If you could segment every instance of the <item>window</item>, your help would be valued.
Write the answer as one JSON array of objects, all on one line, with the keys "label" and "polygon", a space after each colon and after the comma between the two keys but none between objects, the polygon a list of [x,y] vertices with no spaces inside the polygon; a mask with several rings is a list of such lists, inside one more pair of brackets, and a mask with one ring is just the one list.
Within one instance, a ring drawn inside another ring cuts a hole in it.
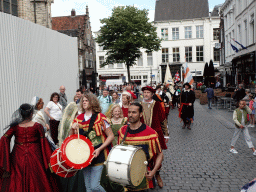
[{"label": "window", "polygon": [[180,57],[179,48],[173,48],[173,62],[179,62],[180,61]]},{"label": "window", "polygon": [[108,69],[113,69],[114,68],[114,64],[109,64],[108,67]]},{"label": "window", "polygon": [[174,40],[178,40],[179,38],[179,28],[172,28],[172,39]]},{"label": "window", "polygon": [[196,26],[196,38],[203,38],[204,36],[203,25],[199,26]]},{"label": "window", "polygon": [[191,26],[189,27],[185,27],[185,39],[191,39],[192,37],[192,27]]},{"label": "window", "polygon": [[117,68],[123,68],[123,63],[117,63]]},{"label": "window", "polygon": [[138,66],[143,66],[143,57],[141,52],[139,59],[138,57]]},{"label": "window", "polygon": [[244,36],[243,34],[244,39],[243,44],[244,42],[244,46],[247,46],[247,36],[248,38],[247,29],[247,20],[244,20]]},{"label": "window", "polygon": [[12,5],[12,15],[17,16],[18,16],[18,7],[17,0],[12,0],[11,3],[12,1],[11,7]]},{"label": "window", "polygon": [[148,77],[147,75],[143,75],[143,77],[144,80],[149,78]]},{"label": "window", "polygon": [[99,56],[99,62],[100,68],[105,68],[100,66],[104,63],[104,56]]},{"label": "window", "polygon": [[79,55],[79,68],[82,69],[83,68],[82,64],[83,66],[83,59],[81,55]]},{"label": "window", "polygon": [[168,48],[162,48],[162,63],[168,63],[169,61],[169,59]]},{"label": "window", "polygon": [[203,51],[203,46],[197,46],[196,49],[196,60],[199,62],[204,61],[204,51],[203,53],[204,49]]},{"label": "window", "polygon": [[161,38],[164,40],[168,40],[168,28],[162,28],[161,31]]},{"label": "window", "polygon": [[241,25],[238,25],[238,42],[241,42]]},{"label": "window", "polygon": [[214,61],[220,61],[220,53],[219,49],[214,48]]},{"label": "window", "polygon": [[255,31],[254,26],[255,26],[254,22],[255,24],[254,19],[254,14],[251,15],[250,24],[250,30],[249,28],[250,32],[250,36],[249,34],[250,41],[249,39],[249,44],[253,44],[255,40]]},{"label": "window", "polygon": [[92,68],[92,65],[93,61],[91,60],[89,60],[89,63],[88,68]]},{"label": "window", "polygon": [[148,52],[150,53],[147,53],[147,62],[148,66],[153,66],[153,57],[152,52]]},{"label": "window", "polygon": [[88,68],[89,66],[89,62],[87,58],[85,61],[85,68]]},{"label": "window", "polygon": [[185,50],[186,62],[192,62],[192,47],[185,47]]},{"label": "window", "polygon": [[214,28],[213,31],[213,40],[219,40],[220,29],[218,28]]}]

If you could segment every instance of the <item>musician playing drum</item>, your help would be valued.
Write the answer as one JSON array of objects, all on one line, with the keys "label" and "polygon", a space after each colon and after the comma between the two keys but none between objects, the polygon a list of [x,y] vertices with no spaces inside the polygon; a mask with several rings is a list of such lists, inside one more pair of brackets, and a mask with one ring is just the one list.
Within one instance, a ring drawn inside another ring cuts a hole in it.
[{"label": "musician playing drum", "polygon": [[[111,144],[114,138],[114,136],[109,124],[105,116],[101,112],[100,104],[96,96],[90,93],[86,93],[81,99],[82,99],[81,105],[82,113],[74,120],[70,134],[76,134],[79,129],[79,133],[85,135],[89,138],[93,145],[95,150],[93,154],[94,158],[92,161],[91,165],[83,169],[84,179],[87,192],[96,191],[105,192],[104,188],[100,184],[100,180],[102,172],[104,162],[107,158],[109,152],[111,148]],[[92,128],[89,128],[89,125],[92,120],[94,122]]]},{"label": "musician playing drum", "polygon": [[143,113],[142,105],[138,103],[133,103],[129,106],[128,113],[129,123],[129,128],[127,125],[122,127],[118,132],[119,136],[118,141],[120,145],[123,139],[127,129],[128,128],[127,135],[125,139],[124,144],[137,146],[142,147],[147,156],[148,164],[148,171],[145,176],[142,182],[138,187],[134,188],[128,188],[128,191],[143,191],[147,189],[155,187],[153,182],[154,176],[161,165],[163,159],[163,155],[161,147],[159,142],[157,133],[153,129],[146,125],[140,122],[140,118],[142,117],[142,111]]}]

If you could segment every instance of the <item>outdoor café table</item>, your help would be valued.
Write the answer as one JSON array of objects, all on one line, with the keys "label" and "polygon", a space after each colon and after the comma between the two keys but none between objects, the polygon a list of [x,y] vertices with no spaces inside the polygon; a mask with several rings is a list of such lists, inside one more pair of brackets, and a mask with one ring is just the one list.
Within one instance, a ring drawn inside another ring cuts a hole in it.
[{"label": "outdoor caf\u00e9 table", "polygon": [[221,97],[221,100],[225,101],[224,102],[224,107],[226,110],[227,106],[227,102],[230,101],[230,97]]},{"label": "outdoor caf\u00e9 table", "polygon": [[230,104],[229,111],[232,111],[232,104],[235,100],[232,98],[230,98]]}]

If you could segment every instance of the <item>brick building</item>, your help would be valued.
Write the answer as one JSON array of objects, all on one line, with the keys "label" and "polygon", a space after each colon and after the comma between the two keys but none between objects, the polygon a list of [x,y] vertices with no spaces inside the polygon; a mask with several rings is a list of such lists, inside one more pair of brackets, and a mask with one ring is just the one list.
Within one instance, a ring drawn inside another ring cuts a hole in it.
[{"label": "brick building", "polygon": [[6,13],[14,15],[26,20],[33,22],[51,29],[51,3],[53,3],[53,0],[0,0],[0,11]]},{"label": "brick building", "polygon": [[95,88],[96,84],[96,71],[95,62],[96,58],[95,43],[92,34],[90,22],[89,11],[88,6],[86,6],[86,14],[84,15],[76,15],[76,12],[73,8],[71,11],[71,15],[69,16],[55,17],[52,18],[52,29],[65,34],[69,36],[76,37],[78,38],[78,59],[79,63],[78,64],[80,77],[79,75],[80,86],[81,84],[82,86],[83,70],[85,70],[86,78],[86,82],[88,82],[84,85],[88,88],[93,87]]}]

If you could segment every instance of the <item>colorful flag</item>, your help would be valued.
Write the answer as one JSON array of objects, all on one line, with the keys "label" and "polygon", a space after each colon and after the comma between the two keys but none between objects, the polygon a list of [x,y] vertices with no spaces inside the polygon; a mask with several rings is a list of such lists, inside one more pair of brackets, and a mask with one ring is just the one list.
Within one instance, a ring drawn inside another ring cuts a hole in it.
[{"label": "colorful flag", "polygon": [[175,75],[175,83],[179,82],[180,80],[179,72],[177,70],[177,73]]},{"label": "colorful flag", "polygon": [[242,47],[242,49],[247,49],[247,48],[238,42],[234,39],[232,40]]},{"label": "colorful flag", "polygon": [[184,67],[184,83],[189,83],[191,86],[194,81],[191,72],[190,74],[190,70],[188,66],[188,63],[186,62],[183,67]]},{"label": "colorful flag", "polygon": [[230,44],[232,48],[235,52],[239,52],[238,48],[234,46],[234,45],[230,43]]},{"label": "colorful flag", "polygon": [[173,81],[169,66],[167,63],[167,65],[165,77],[164,83],[168,84],[173,83]]}]

